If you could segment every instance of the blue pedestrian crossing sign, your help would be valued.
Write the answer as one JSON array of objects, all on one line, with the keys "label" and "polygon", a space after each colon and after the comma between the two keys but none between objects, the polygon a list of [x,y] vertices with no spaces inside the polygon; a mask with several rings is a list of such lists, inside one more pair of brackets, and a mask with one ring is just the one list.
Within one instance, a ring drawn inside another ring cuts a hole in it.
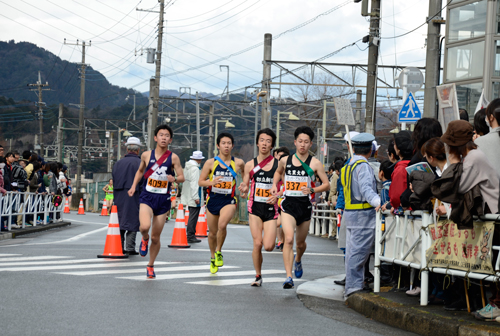
[{"label": "blue pedestrian crossing sign", "polygon": [[414,123],[421,119],[422,118],[422,114],[418,106],[412,93],[410,92],[401,109],[399,112],[398,117],[398,122],[403,123],[401,122],[410,123]]}]

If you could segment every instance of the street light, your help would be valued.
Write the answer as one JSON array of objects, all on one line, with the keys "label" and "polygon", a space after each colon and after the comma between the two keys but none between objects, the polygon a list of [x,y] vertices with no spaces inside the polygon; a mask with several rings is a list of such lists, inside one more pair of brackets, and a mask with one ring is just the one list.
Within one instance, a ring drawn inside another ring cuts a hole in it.
[{"label": "street light", "polygon": [[300,118],[296,116],[291,112],[286,112],[278,111],[277,114],[277,128],[276,136],[277,134],[276,143],[276,148],[280,147],[279,146],[280,124],[280,114],[288,114],[288,120],[296,121],[300,120]]},{"label": "street light", "polygon": [[216,119],[215,122],[215,127],[214,146],[214,157],[217,156],[218,152],[217,147],[217,143],[218,127],[218,123],[223,122],[225,122],[225,128],[233,128],[236,126],[230,122],[229,121],[231,118],[228,119],[221,119],[223,120]]},{"label": "street light", "polygon": [[[136,96],[134,93],[133,98],[133,109],[131,113],[132,115],[133,113],[133,120],[136,120]],[[132,95],[126,95],[128,96],[124,99],[127,101],[130,99],[128,98]],[[128,118],[129,120],[130,118],[130,114]]]}]

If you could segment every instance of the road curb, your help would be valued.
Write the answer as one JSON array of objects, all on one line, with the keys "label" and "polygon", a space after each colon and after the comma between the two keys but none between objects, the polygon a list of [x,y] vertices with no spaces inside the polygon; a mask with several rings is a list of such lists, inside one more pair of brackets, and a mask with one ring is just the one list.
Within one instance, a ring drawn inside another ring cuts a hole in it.
[{"label": "road curb", "polygon": [[373,293],[363,293],[350,295],[346,302],[349,307],[361,314],[376,321],[401,329],[421,335],[460,336],[481,336],[500,335],[500,329],[495,321],[492,326],[476,325],[469,322],[463,322],[442,316],[438,316],[415,307],[408,307],[379,296]]},{"label": "road curb", "polygon": [[[21,236],[40,232],[63,227],[71,225],[71,222],[67,221],[62,221],[64,222],[60,222],[43,225],[39,225],[31,227],[26,227],[23,229],[15,229],[8,233],[7,234],[8,236],[10,233],[11,237],[9,238],[15,238]],[[9,239],[7,238],[0,238],[1,239]]]}]

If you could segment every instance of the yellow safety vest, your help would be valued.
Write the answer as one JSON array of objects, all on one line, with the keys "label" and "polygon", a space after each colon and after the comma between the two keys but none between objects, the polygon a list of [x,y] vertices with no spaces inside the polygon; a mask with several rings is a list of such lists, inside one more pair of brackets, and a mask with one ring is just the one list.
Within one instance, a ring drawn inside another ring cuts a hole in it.
[{"label": "yellow safety vest", "polygon": [[357,200],[352,197],[352,175],[354,170],[358,164],[365,163],[369,164],[363,160],[358,160],[353,164],[344,166],[341,170],[341,181],[343,188],[345,203],[345,210],[360,210],[374,208],[368,202],[364,202]]}]

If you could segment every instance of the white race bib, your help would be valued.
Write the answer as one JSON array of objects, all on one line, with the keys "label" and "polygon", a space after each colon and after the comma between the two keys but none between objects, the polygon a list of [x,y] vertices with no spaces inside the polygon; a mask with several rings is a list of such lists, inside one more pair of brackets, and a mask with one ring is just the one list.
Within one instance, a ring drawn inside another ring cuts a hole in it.
[{"label": "white race bib", "polygon": [[266,203],[269,199],[271,197],[271,193],[272,185],[267,183],[256,183],[255,188],[255,194],[254,201],[257,202]]},{"label": "white race bib", "polygon": [[307,176],[292,176],[286,175],[285,177],[285,181],[284,185],[285,189],[285,196],[294,197],[303,197],[308,196],[302,193],[302,188],[305,187],[309,187],[309,177]]},{"label": "white race bib", "polygon": [[218,183],[212,187],[212,192],[215,193],[227,195],[231,194],[232,192],[233,177],[231,176],[222,176]]}]

